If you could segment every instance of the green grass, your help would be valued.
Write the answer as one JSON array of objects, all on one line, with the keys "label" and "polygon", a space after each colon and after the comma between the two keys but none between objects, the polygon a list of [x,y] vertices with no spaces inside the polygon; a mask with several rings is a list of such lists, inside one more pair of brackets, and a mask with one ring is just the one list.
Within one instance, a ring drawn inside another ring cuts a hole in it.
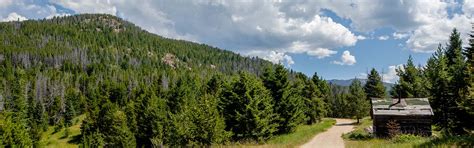
[{"label": "green grass", "polygon": [[353,140],[359,140],[368,139],[372,138],[370,134],[367,133],[364,129],[372,125],[372,120],[368,117],[361,119],[360,122],[355,128],[352,132],[343,135],[344,140],[345,139],[348,140],[352,139]]},{"label": "green grass", "polygon": [[[323,119],[322,122],[316,124],[310,125],[301,125],[296,128],[295,132],[290,134],[280,135],[274,137],[268,140],[266,144],[262,145],[250,142],[233,143],[229,145],[220,145],[227,147],[246,147],[250,146],[271,147],[295,147],[299,145],[303,144],[308,141],[317,134],[325,131],[334,125],[337,122],[333,119]],[[67,148],[74,147],[79,147],[78,142],[80,134],[80,126],[86,115],[82,115],[75,118],[74,121],[75,124],[69,128],[70,133],[68,137],[64,137],[65,133],[65,129],[63,128],[56,132],[53,126],[49,127],[47,131],[43,133],[41,144],[42,146],[51,147]]]},{"label": "green grass", "polygon": [[41,145],[43,145],[47,147],[57,147],[62,148],[79,147],[78,143],[79,141],[80,131],[81,133],[80,128],[82,121],[85,117],[85,115],[82,115],[77,117],[73,120],[74,125],[68,128],[70,133],[68,137],[65,137],[65,128],[63,128],[56,132],[53,126],[49,127],[48,130],[43,133],[43,136],[41,141]]},{"label": "green grass", "polygon": [[275,145],[287,147],[295,147],[299,145],[303,144],[308,141],[312,138],[317,134],[325,131],[334,125],[337,122],[333,119],[323,119],[323,121],[319,123],[311,125],[301,125],[296,128],[295,132],[288,134],[275,136],[267,141],[267,144],[271,145]]},{"label": "green grass", "polygon": [[391,139],[386,139],[369,137],[367,138],[362,138],[358,140],[350,137],[350,135],[367,134],[363,129],[372,125],[372,120],[369,118],[364,118],[360,124],[356,128],[353,132],[343,135],[345,142],[346,147],[355,148],[377,148],[381,147],[385,148],[412,147],[470,147],[474,147],[474,136],[452,136],[446,137],[440,136],[441,134],[437,131],[433,131],[434,136],[430,137],[422,137],[410,135],[401,135]]}]

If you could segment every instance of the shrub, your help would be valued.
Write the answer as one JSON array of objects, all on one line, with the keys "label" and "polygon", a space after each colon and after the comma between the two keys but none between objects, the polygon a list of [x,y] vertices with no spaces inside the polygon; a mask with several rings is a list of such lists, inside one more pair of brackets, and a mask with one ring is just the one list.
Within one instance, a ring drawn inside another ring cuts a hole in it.
[{"label": "shrub", "polygon": [[422,137],[411,134],[400,134],[398,135],[397,135],[393,137],[392,138],[391,140],[395,143],[404,143],[413,141],[420,140]]},{"label": "shrub", "polygon": [[389,137],[394,137],[398,135],[399,133],[400,135],[400,127],[399,122],[398,124],[396,120],[389,120],[386,125],[388,130]]},{"label": "shrub", "polygon": [[345,135],[344,136],[344,137],[349,139],[352,140],[367,140],[373,138],[372,135],[362,130],[356,130],[354,131],[349,133]]}]

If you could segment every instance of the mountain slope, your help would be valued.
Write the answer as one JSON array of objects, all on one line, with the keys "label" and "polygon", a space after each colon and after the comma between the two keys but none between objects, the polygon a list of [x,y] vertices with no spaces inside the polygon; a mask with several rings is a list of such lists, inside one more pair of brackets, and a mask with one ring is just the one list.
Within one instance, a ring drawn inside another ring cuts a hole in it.
[{"label": "mountain slope", "polygon": [[[115,147],[148,147],[161,144],[172,145],[202,145],[221,144],[232,139],[224,119],[220,101],[221,93],[225,88],[233,91],[227,84],[237,85],[236,79],[250,79],[244,83],[250,86],[256,86],[261,90],[266,90],[258,77],[266,67],[275,66],[267,61],[257,58],[244,57],[238,54],[202,44],[165,38],[145,31],[134,25],[115,16],[98,14],[84,14],[50,19],[6,22],[0,23],[0,147],[16,145],[23,146],[37,145],[42,148],[42,139],[51,139],[42,135],[54,126],[55,133],[68,126],[80,126],[80,136],[77,136],[77,131],[64,130],[63,140],[74,134],[73,141],[96,147],[106,146]],[[74,116],[86,115],[81,123],[74,122]],[[266,111],[273,112],[271,104],[266,103]],[[269,94],[258,92],[270,102]],[[245,90],[257,87],[244,87]]]},{"label": "mountain slope", "polygon": [[137,68],[144,67],[165,68],[204,69],[216,69],[225,73],[232,73],[241,70],[247,70],[254,73],[259,73],[263,66],[271,64],[263,59],[243,57],[234,53],[206,45],[184,41],[164,38],[147,32],[126,21],[111,15],[91,14],[84,14],[58,18],[39,20],[31,20],[20,22],[12,22],[0,23],[0,62],[9,59],[13,65],[28,68],[38,66],[52,67],[59,68],[69,64],[69,66],[76,66],[80,65],[80,69],[87,70],[93,69],[94,65],[103,64],[111,66],[117,66],[122,69],[126,69],[129,67]]}]

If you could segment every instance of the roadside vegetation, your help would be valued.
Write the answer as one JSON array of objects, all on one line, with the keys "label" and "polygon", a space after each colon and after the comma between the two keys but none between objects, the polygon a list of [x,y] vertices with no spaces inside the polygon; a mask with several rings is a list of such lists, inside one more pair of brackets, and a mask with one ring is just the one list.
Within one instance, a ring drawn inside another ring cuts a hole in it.
[{"label": "roadside vegetation", "polygon": [[[372,120],[368,117],[367,117],[360,121],[362,122],[355,128],[355,130],[342,136],[344,138],[346,147],[355,148],[366,148],[371,147],[376,148],[383,147],[385,148],[412,147],[470,147],[474,146],[474,135],[447,136],[442,135],[440,131],[433,130],[433,135],[430,137],[424,137],[408,134],[400,134],[395,136],[391,138],[377,138],[375,137],[365,129],[372,127]],[[435,129],[440,129],[438,128],[432,128]]]},{"label": "roadside vegetation", "polygon": [[305,143],[312,139],[314,136],[327,130],[333,126],[336,122],[336,120],[332,119],[323,119],[322,122],[316,124],[310,125],[301,125],[296,128],[295,132],[289,134],[276,136],[268,140],[267,144],[270,145],[276,145],[284,147],[295,147],[297,146]]}]

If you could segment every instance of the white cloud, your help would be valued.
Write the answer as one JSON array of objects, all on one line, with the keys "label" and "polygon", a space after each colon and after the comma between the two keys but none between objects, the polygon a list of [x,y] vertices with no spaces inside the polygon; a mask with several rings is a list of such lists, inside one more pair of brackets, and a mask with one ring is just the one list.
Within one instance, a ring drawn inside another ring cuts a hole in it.
[{"label": "white cloud", "polygon": [[392,35],[394,39],[403,39],[409,37],[410,35],[411,34],[407,33],[394,32]]},{"label": "white cloud", "polygon": [[[331,49],[350,46],[354,46],[358,39],[348,28],[334,21],[330,18],[319,14],[319,12],[312,12],[307,18],[303,18],[289,15],[281,9],[280,2],[275,1],[209,1],[205,0],[188,2],[184,1],[165,1],[161,0],[153,1],[144,1],[140,2],[120,0],[114,1],[105,1],[87,0],[83,1],[75,0],[71,1],[59,0],[53,0],[52,2],[73,10],[80,13],[105,13],[117,15],[135,23],[140,26],[149,31],[166,37],[190,40],[202,43],[210,44],[216,46],[227,49],[235,50],[242,53],[249,52],[256,49],[261,50],[286,49],[278,52],[299,53],[313,55],[319,58],[328,56],[335,53]],[[304,49],[302,48],[295,50],[291,48],[298,42],[306,44]],[[298,10],[308,12],[301,6]]]},{"label": "white cloud", "polygon": [[363,40],[367,39],[365,36],[359,35],[357,37],[358,40]]},{"label": "white cloud", "polygon": [[18,14],[14,12],[13,12],[9,14],[6,18],[2,19],[2,22],[17,21],[22,21],[27,20],[27,18]]},{"label": "white cloud", "polygon": [[469,17],[474,17],[474,0],[464,0],[464,5],[463,3],[462,9],[464,13],[465,14]]},{"label": "white cloud", "polygon": [[66,15],[71,13],[73,12],[68,11],[65,9],[59,9],[54,5],[49,3],[45,3],[40,1],[24,0],[17,0],[13,1],[9,0],[0,0],[0,21],[5,20],[11,20],[11,18],[15,18],[18,17],[21,19],[25,18],[28,19],[40,19],[47,18],[55,16],[61,16]]},{"label": "white cloud", "polygon": [[351,55],[349,51],[345,50],[347,51],[344,51],[341,57],[341,61],[335,61],[331,62],[334,64],[343,65],[354,65],[356,62],[355,56]]},{"label": "white cloud", "polygon": [[[316,12],[322,9],[328,10],[343,18],[350,19],[352,27],[357,31],[366,33],[382,28],[391,28],[395,30],[398,36],[394,36],[395,39],[403,39],[408,38],[406,45],[409,49],[415,52],[432,52],[439,43],[443,43],[447,41],[447,36],[451,31],[453,27],[458,28],[460,32],[464,35],[470,31],[464,28],[471,28],[470,22],[474,22],[474,0],[455,1],[451,0],[373,0],[353,0],[349,1],[295,1],[283,2],[285,6],[284,9],[288,14],[305,18],[312,12]],[[304,7],[306,11],[298,11],[300,7]],[[462,7],[462,12],[454,11]]]},{"label": "white cloud", "polygon": [[389,38],[389,36],[385,35],[381,36],[379,36],[378,39],[381,40],[388,40]]},{"label": "white cloud", "polygon": [[0,8],[9,6],[10,5],[11,5],[13,0],[2,0],[0,3]]},{"label": "white cloud", "polygon": [[298,41],[294,42],[293,42],[291,46],[286,50],[286,52],[295,53],[305,53],[312,56],[316,56],[319,59],[325,58],[337,53],[337,51],[330,50],[326,48],[318,48],[312,49],[315,47],[313,47],[309,44],[307,42],[303,42]]},{"label": "white cloud", "polygon": [[421,26],[413,31],[413,35],[409,37],[406,43],[409,49],[415,52],[434,52],[437,48],[438,44],[444,44],[448,41],[450,33],[455,26],[461,34],[461,38],[464,39],[462,43],[467,44],[468,34],[471,29],[471,22],[474,22],[474,19],[466,16],[462,15],[455,14],[451,19],[444,19],[433,22],[433,23]]},{"label": "white cloud", "polygon": [[292,57],[283,52],[273,51],[269,51],[263,50],[265,51],[258,50],[254,50],[252,51],[247,53],[248,56],[257,56],[261,58],[269,61],[276,64],[286,64],[289,66],[295,63],[292,58]]},{"label": "white cloud", "polygon": [[[51,0],[52,3],[55,3],[74,10],[78,13],[102,13],[116,15],[117,13],[117,8],[109,1],[111,0]],[[133,3],[138,4],[138,2],[133,1]]]},{"label": "white cloud", "polygon": [[307,52],[308,55],[315,56],[320,59],[331,56],[332,55],[337,53],[337,51],[331,50],[324,48],[318,48],[314,50],[312,50]]},{"label": "white cloud", "polygon": [[388,67],[388,69],[387,73],[382,73],[383,81],[386,82],[391,83],[395,83],[399,78],[397,74],[396,70],[402,67],[403,65],[404,64],[401,64],[397,65],[393,65]]}]

